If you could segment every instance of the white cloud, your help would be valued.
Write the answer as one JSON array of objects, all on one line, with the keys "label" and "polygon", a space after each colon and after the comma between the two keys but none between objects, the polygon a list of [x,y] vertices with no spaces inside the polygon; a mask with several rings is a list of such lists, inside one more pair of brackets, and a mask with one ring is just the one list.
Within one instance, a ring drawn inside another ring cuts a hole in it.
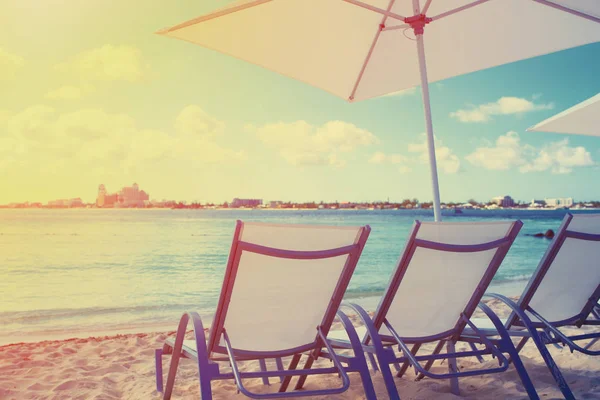
[{"label": "white cloud", "polygon": [[51,91],[44,96],[49,99],[68,100],[76,100],[81,98],[95,91],[94,85],[85,84],[80,86],[66,85],[59,88]]},{"label": "white cloud", "polygon": [[15,76],[16,72],[24,66],[25,62],[22,57],[12,53],[0,48],[0,80],[7,80],[11,79]]},{"label": "white cloud", "polygon": [[[172,160],[189,162],[193,164],[217,163],[225,160],[229,162],[245,159],[245,153],[221,147],[211,136],[199,136],[192,131],[184,132],[166,132],[140,127],[132,117],[124,114],[113,114],[100,109],[86,109],[65,113],[58,113],[54,108],[40,105],[28,108],[18,113],[0,119],[0,131],[6,132],[0,143],[0,156],[5,167],[9,164],[5,159],[11,159],[10,165],[27,164],[34,167],[41,166],[53,171],[82,168],[91,169],[101,166],[104,171],[121,172],[130,168],[142,168],[150,163]],[[207,121],[203,125],[223,124],[206,114]],[[199,126],[203,123],[196,113],[196,121]],[[196,111],[202,110],[195,107]]]},{"label": "white cloud", "polygon": [[495,146],[484,147],[480,147],[466,157],[467,161],[476,166],[491,170],[507,170],[513,167],[525,165],[526,161],[524,152],[528,152],[529,148],[521,146],[519,134],[511,131],[497,138]]},{"label": "white cloud", "polygon": [[369,160],[369,163],[376,164],[383,164],[387,163],[389,164],[398,165],[398,171],[401,173],[406,173],[412,171],[412,168],[408,165],[414,161],[409,158],[400,154],[391,154],[387,155],[382,152],[375,152]]},{"label": "white cloud", "polygon": [[278,151],[281,156],[289,163],[293,165],[331,165],[341,167],[346,162],[340,158],[340,153],[348,153],[362,147],[377,143],[377,137],[368,131],[357,127],[352,124],[341,121],[331,121],[319,127],[314,126],[305,121],[298,121],[291,123],[279,123],[269,124],[259,127],[248,125],[247,130],[255,133],[262,142]]},{"label": "white cloud", "polygon": [[408,158],[400,154],[391,154],[387,155],[382,152],[375,152],[369,161],[371,163],[378,164],[382,164],[386,162],[393,164],[400,164],[409,161]]},{"label": "white cloud", "polygon": [[468,109],[461,109],[450,113],[450,116],[462,122],[468,123],[471,122],[486,122],[490,121],[492,116],[499,115],[521,114],[534,111],[552,109],[554,104],[536,104],[524,98],[512,97],[502,97],[495,102],[484,104],[477,106],[472,106]]},{"label": "white cloud", "polygon": [[[429,156],[427,142],[425,141],[418,143],[413,143],[408,145],[408,151],[415,155],[411,157],[400,154],[386,154],[382,152],[375,152],[369,160],[369,163],[376,164],[391,164],[398,165],[398,171],[401,173],[407,173],[412,171],[412,165],[419,163],[422,164],[429,164]],[[447,174],[453,174],[460,171],[460,160],[449,147],[445,146],[441,141],[436,139],[436,158],[438,169]],[[425,133],[420,136],[425,136]]]},{"label": "white cloud", "polygon": [[136,48],[122,45],[122,46],[105,45],[95,49],[85,51],[73,57],[69,60],[56,66],[57,70],[78,76],[81,80],[88,81],[122,81],[135,82],[140,81],[147,77],[150,69],[143,59],[141,51]]},{"label": "white cloud", "polygon": [[591,156],[590,152],[586,150],[583,146],[570,147],[568,139],[563,139],[561,141],[550,143],[539,150],[535,158],[529,163],[521,168],[521,172],[538,171],[544,171],[549,170],[555,174],[566,174],[572,172],[573,168],[591,166],[595,164]]},{"label": "white cloud", "polygon": [[369,163],[378,164],[382,164],[385,162],[386,158],[386,157],[385,153],[381,152],[375,152],[369,161]]},{"label": "white cloud", "polygon": [[[459,172],[460,168],[460,160],[449,147],[443,145],[443,144],[440,140],[436,139],[436,159],[438,168],[447,174],[453,174]],[[410,153],[417,153],[418,157],[418,161],[425,164],[429,164],[429,156],[427,142],[425,141],[420,143],[409,144],[408,149]]]},{"label": "white cloud", "polygon": [[200,107],[196,105],[189,105],[182,110],[176,118],[175,125],[176,130],[181,134],[193,136],[197,138],[212,138],[220,134],[224,130],[225,124],[222,122],[211,116]]},{"label": "white cloud", "polygon": [[475,166],[491,170],[507,170],[518,167],[522,173],[548,171],[557,174],[571,173],[574,167],[582,167],[595,165],[591,155],[583,146],[570,147],[567,139],[551,143],[538,149],[530,145],[522,145],[518,133],[514,132],[510,132],[497,138],[495,146],[479,147],[465,158]]}]

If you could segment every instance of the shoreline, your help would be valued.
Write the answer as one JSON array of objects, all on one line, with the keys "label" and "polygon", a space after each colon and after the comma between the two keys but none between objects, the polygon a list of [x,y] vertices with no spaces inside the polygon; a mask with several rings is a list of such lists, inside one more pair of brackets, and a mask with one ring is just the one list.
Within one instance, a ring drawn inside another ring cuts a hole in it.
[{"label": "shoreline", "polygon": [[[0,348],[20,343],[33,343],[66,340],[77,340],[96,337],[106,337],[133,334],[142,334],[171,331],[176,326],[182,313],[190,310],[182,309],[180,313],[175,313],[174,317],[168,321],[140,323],[130,323],[124,322],[118,326],[110,328],[93,327],[75,328],[71,328],[66,332],[57,328],[30,332],[20,332],[4,336],[0,334]],[[490,285],[488,292],[500,292],[510,297],[516,297],[520,295],[528,280],[520,280],[518,281],[502,282]],[[367,310],[373,311],[377,308],[383,292],[378,294],[365,296],[346,296],[344,300],[357,303]],[[212,310],[209,312],[199,312],[206,326],[211,324],[213,315]],[[76,313],[77,309],[71,310]]]}]

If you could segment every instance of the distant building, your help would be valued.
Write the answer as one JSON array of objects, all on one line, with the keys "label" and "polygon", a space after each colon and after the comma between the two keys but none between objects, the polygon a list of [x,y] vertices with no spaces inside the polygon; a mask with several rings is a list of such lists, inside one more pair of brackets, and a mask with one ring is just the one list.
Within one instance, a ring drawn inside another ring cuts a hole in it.
[{"label": "distant building", "polygon": [[108,194],[105,185],[99,185],[98,194],[96,202],[97,207],[105,208],[120,207],[144,207],[149,201],[149,194],[142,190],[140,190],[136,182],[130,187],[123,187],[119,193]]},{"label": "distant building", "polygon": [[8,204],[8,208],[25,208],[29,207],[29,202],[24,202],[26,203],[10,203]]},{"label": "distant building", "polygon": [[246,199],[234,198],[232,202],[229,205],[230,208],[242,208],[240,207],[248,208],[252,208],[256,207],[261,206],[263,202],[262,199]]},{"label": "distant building", "polygon": [[111,208],[116,207],[114,206],[118,204],[118,199],[119,195],[116,193],[112,193],[114,194],[109,194],[105,195],[104,199],[104,203],[102,207],[107,208]]},{"label": "distant building", "polygon": [[530,207],[535,208],[545,207],[546,205],[546,201],[544,200],[540,200],[532,199],[531,204],[530,202]]},{"label": "distant building", "polygon": [[269,208],[281,208],[281,207],[283,203],[282,201],[270,201],[269,206]]},{"label": "distant building", "polygon": [[106,202],[106,189],[104,184],[100,184],[99,186],[97,199],[96,203],[97,207],[104,207]]},{"label": "distant building", "polygon": [[515,204],[514,200],[509,196],[500,196],[492,198],[491,202],[499,206],[504,207],[513,207]]},{"label": "distant building", "polygon": [[68,200],[64,199],[59,199],[57,200],[53,200],[48,202],[48,207],[55,207],[57,208],[62,207],[66,207],[67,205]]},{"label": "distant building", "polygon": [[73,198],[71,199],[61,199],[50,201],[48,203],[48,207],[55,208],[71,208],[82,207],[84,206],[83,202],[81,198]]},{"label": "distant building", "polygon": [[548,207],[558,208],[559,207],[572,207],[574,202],[572,198],[547,198],[546,197],[545,202]]},{"label": "distant building", "polygon": [[69,200],[68,205],[70,207],[82,207],[84,206],[83,202],[81,198],[75,198]]},{"label": "distant building", "polygon": [[149,194],[142,190],[139,190],[139,186],[135,183],[130,187],[124,187],[119,194],[119,206],[124,207],[144,207],[149,200]]}]

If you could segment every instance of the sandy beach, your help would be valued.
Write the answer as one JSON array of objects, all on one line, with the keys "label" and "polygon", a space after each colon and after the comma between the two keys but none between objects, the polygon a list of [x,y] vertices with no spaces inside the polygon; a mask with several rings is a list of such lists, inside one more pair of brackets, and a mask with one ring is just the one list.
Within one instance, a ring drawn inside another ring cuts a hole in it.
[{"label": "sandy beach", "polygon": [[[161,347],[166,337],[174,335],[173,331],[161,333],[145,333],[28,343],[13,344],[0,347],[0,398],[7,400],[38,399],[159,399],[160,395],[155,391],[154,368],[154,349]],[[549,348],[577,398],[600,398],[600,360],[564,349]],[[460,379],[461,397],[471,399],[509,398],[513,399],[528,398],[512,366],[506,373]],[[450,393],[448,381],[425,379],[419,382],[414,381],[415,373],[411,370],[405,377],[396,380],[399,391],[403,399],[450,399],[459,398]],[[541,398],[548,399],[563,398],[536,349],[533,345],[529,344],[522,351],[521,356]],[[183,360],[177,377],[173,399],[197,399],[199,395],[196,367],[191,360]],[[237,394],[234,381],[213,382],[214,399],[243,398]],[[335,375],[308,378],[306,388],[331,387],[340,383]],[[351,375],[352,384],[349,391],[336,397],[342,399],[364,399],[359,377]],[[263,386],[260,380],[248,380],[246,385],[253,391],[268,392],[277,390],[277,380],[272,378],[270,386]],[[461,369],[490,367],[497,362],[490,360],[481,365],[474,359],[466,359],[458,363]],[[379,397],[384,400],[387,396],[380,373],[371,373]],[[491,306],[501,315],[507,312],[492,302]],[[433,370],[446,371],[446,365],[436,364]],[[242,366],[246,370],[257,368],[252,364]],[[166,356],[164,363],[166,370],[169,360]]]}]

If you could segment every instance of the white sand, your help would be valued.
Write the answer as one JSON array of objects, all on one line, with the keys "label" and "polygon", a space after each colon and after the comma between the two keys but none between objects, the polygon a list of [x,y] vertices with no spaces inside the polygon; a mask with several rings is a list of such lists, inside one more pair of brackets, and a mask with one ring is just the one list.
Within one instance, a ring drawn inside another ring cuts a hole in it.
[{"label": "white sand", "polygon": [[[117,336],[17,344],[0,347],[0,399],[6,400],[41,399],[159,399],[160,395],[155,390],[154,349],[161,347],[166,337],[175,332],[121,335]],[[571,354],[567,349],[556,349],[551,345],[550,350],[577,398],[600,398],[600,359],[576,353]],[[512,365],[506,373],[464,378],[460,380],[461,396],[470,399],[528,398]],[[445,380],[425,379],[419,382],[414,382],[414,372],[410,371],[405,377],[395,379],[402,399],[453,399],[460,398],[449,393],[449,383]],[[521,356],[541,398],[546,399],[563,398],[536,349],[531,343],[522,350]],[[196,367],[192,361],[183,359],[177,377],[173,399],[199,399],[199,392]],[[234,381],[218,381],[213,383],[214,399],[246,398],[237,394]],[[340,384],[336,376],[309,377],[306,385],[307,389],[331,387]],[[343,399],[360,399],[365,398],[357,374],[351,374],[352,385],[349,391],[341,395],[328,397]],[[272,386],[263,386],[260,380],[247,380],[247,387],[255,391],[267,392],[277,390],[276,379],[272,379]],[[496,360],[480,364],[474,359],[467,359],[459,362],[459,368],[483,368],[497,365]],[[380,375],[372,374],[379,399],[388,398]],[[447,367],[438,363],[433,371],[444,372]],[[164,358],[165,374],[168,368],[169,356]],[[253,364],[243,369],[252,369]]]}]

